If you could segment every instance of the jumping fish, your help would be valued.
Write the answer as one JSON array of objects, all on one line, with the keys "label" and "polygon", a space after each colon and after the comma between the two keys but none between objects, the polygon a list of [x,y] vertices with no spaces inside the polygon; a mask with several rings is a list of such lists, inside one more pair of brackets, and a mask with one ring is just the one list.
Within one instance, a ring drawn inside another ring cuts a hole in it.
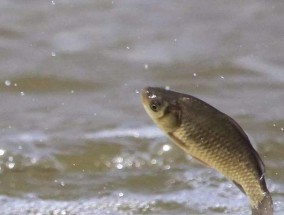
[{"label": "jumping fish", "polygon": [[177,145],[194,158],[207,166],[213,168],[222,174],[228,179],[232,181],[248,198],[253,215],[273,215],[273,204],[271,196],[267,188],[264,175],[264,165],[259,155],[251,144],[249,139],[243,129],[239,126],[235,120],[203,101],[193,96],[161,88],[151,87],[147,87],[141,91],[141,97],[144,108],[150,117],[163,132]]}]

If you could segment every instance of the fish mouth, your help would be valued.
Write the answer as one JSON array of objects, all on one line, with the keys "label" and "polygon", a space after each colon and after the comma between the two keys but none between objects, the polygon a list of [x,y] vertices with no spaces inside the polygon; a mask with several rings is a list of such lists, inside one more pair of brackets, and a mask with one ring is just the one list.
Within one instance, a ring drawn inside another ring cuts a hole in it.
[{"label": "fish mouth", "polygon": [[151,87],[145,87],[147,88],[143,88],[141,91],[141,99],[143,104],[145,104],[149,103],[149,98],[151,97],[150,88]]},{"label": "fish mouth", "polygon": [[140,93],[141,93],[141,98],[142,102],[144,105],[149,103],[152,100],[157,98],[161,98],[161,94],[167,89],[165,89],[161,87],[146,87],[142,89]]}]

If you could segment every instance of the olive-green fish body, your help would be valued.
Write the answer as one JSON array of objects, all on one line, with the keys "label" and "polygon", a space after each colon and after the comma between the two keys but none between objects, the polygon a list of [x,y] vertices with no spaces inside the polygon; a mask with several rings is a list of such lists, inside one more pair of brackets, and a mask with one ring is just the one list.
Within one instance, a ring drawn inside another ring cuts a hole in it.
[{"label": "olive-green fish body", "polygon": [[254,215],[270,215],[273,213],[271,197],[266,187],[264,176],[264,166],[258,154],[254,149],[251,144],[248,137],[238,124],[231,118],[203,101],[192,96],[172,91],[159,88],[145,88],[142,92],[142,99],[145,110],[157,125],[168,135],[171,140],[189,154],[206,165],[215,169],[232,181],[248,196],[252,210]]}]

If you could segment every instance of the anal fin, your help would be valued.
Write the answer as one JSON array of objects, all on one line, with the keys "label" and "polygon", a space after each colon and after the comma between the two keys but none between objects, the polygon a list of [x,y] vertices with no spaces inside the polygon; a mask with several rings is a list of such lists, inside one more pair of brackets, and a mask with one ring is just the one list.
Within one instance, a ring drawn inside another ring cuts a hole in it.
[{"label": "anal fin", "polygon": [[240,184],[236,182],[233,180],[233,182],[241,191],[242,192],[246,195],[246,193]]}]

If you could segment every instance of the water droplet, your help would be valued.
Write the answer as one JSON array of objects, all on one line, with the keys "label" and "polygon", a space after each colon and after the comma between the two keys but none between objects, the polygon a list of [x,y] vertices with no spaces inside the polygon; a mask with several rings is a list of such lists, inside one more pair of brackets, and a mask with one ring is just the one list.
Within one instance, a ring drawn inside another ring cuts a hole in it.
[{"label": "water droplet", "polygon": [[5,84],[6,86],[10,86],[11,85],[11,81],[7,80],[6,79]]},{"label": "water droplet", "polygon": [[120,163],[123,162],[124,158],[122,157],[116,157],[116,159],[115,157],[113,161],[116,163]]},{"label": "water droplet", "polygon": [[20,92],[20,93],[23,97],[25,94],[24,92]]},{"label": "water droplet", "polygon": [[174,42],[177,42],[177,38],[176,39],[175,37]]},{"label": "water droplet", "polygon": [[18,86],[17,83],[14,83],[14,86],[17,87]]},{"label": "water droplet", "polygon": [[196,77],[197,77],[197,73],[193,73],[193,76]]},{"label": "water droplet", "polygon": [[168,170],[172,167],[169,165],[165,165],[164,168],[166,170]]},{"label": "water droplet", "polygon": [[144,69],[147,70],[148,70],[149,66],[148,64],[144,64]]},{"label": "water droplet", "polygon": [[56,53],[55,52],[51,52],[51,56],[55,57],[56,55]]},{"label": "water droplet", "polygon": [[220,76],[221,79],[225,79],[225,77],[224,76]]},{"label": "water droplet", "polygon": [[60,185],[64,187],[65,185],[66,184],[62,181],[61,180]]},{"label": "water droplet", "polygon": [[138,161],[139,162],[135,162],[134,165],[136,168],[140,168],[142,165],[142,163]]},{"label": "water droplet", "polygon": [[130,47],[128,46],[125,47],[127,48],[125,49],[130,50]]},{"label": "water droplet", "polygon": [[35,158],[33,158],[30,160],[32,164],[36,164],[37,163],[37,159]]},{"label": "water droplet", "polygon": [[168,151],[171,149],[171,146],[166,144],[167,145],[163,145],[163,151],[167,152]]},{"label": "water droplet", "polygon": [[123,169],[123,165],[119,163],[119,164],[116,165],[116,168],[120,170]]},{"label": "water droplet", "polygon": [[139,94],[139,90],[135,90],[135,93],[138,94]]},{"label": "water droplet", "polygon": [[1,149],[0,150],[0,156],[4,155],[5,154],[5,150]]},{"label": "water droplet", "polygon": [[73,94],[74,94],[74,90],[71,90],[70,93]]},{"label": "water droplet", "polygon": [[66,215],[68,213],[64,210],[60,212],[60,215]]},{"label": "water droplet", "polygon": [[284,131],[284,128],[282,127],[281,126],[281,131]]},{"label": "water droplet", "polygon": [[165,89],[166,90],[170,90],[170,86],[166,86]]},{"label": "water droplet", "polygon": [[15,167],[15,163],[14,162],[10,162],[9,164],[8,162],[8,167],[9,169],[13,169]]},{"label": "water droplet", "polygon": [[139,138],[140,136],[139,132],[133,132],[133,137],[135,138]]},{"label": "water droplet", "polygon": [[151,162],[151,164],[155,165],[156,163],[157,165],[157,160],[156,159],[152,159]]},{"label": "water droplet", "polygon": [[276,124],[273,124],[273,127],[276,127]]},{"label": "water droplet", "polygon": [[120,197],[123,197],[124,195],[125,194],[121,192],[117,195]]},{"label": "water droplet", "polygon": [[55,1],[53,0],[51,1],[52,5],[55,5]]}]

